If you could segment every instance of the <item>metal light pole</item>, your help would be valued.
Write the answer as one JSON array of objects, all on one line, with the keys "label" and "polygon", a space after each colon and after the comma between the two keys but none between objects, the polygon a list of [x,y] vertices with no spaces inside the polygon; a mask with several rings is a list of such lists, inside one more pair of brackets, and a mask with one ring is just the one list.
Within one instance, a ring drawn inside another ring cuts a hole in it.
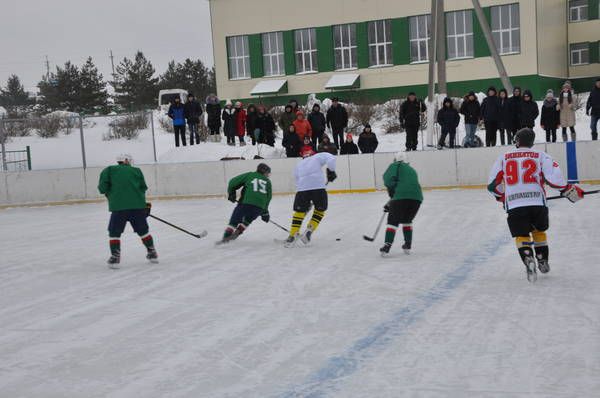
[{"label": "metal light pole", "polygon": [[438,94],[448,94],[447,86],[446,71],[446,50],[445,25],[444,0],[437,0],[437,22],[436,26],[437,34],[437,70],[438,90]]},{"label": "metal light pole", "polygon": [[502,60],[495,45],[490,28],[488,24],[481,6],[479,0],[472,0],[476,15],[480,25],[494,61],[499,75],[504,87],[509,93],[513,91],[513,87]]}]

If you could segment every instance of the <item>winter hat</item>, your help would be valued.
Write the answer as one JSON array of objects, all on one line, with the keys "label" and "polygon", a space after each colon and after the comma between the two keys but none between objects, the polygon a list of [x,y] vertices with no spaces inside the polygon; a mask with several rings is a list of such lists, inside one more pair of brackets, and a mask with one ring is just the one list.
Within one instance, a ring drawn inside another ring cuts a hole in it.
[{"label": "winter hat", "polygon": [[407,152],[397,152],[395,155],[394,159],[397,163],[398,162],[408,163],[408,157],[406,153]]},{"label": "winter hat", "polygon": [[296,116],[304,116],[304,114],[302,110],[298,110],[296,113]]},{"label": "winter hat", "polygon": [[289,104],[287,104],[284,109],[287,111],[288,109],[291,110],[292,110],[292,106]]},{"label": "winter hat", "polygon": [[318,109],[320,110],[320,105],[316,103],[312,106],[314,107],[312,108],[313,110]]},{"label": "winter hat", "polygon": [[416,93],[413,91],[412,91],[408,93],[408,96],[416,96]]},{"label": "winter hat", "polygon": [[352,133],[347,133],[346,138],[348,140],[353,141],[353,137]]},{"label": "winter hat", "polygon": [[364,132],[367,128],[372,130],[372,128],[370,124],[368,123],[366,123],[363,128],[363,130]]},{"label": "winter hat", "polygon": [[231,100],[229,99],[227,99],[225,105],[228,106],[232,106],[233,104]]},{"label": "winter hat", "polygon": [[474,91],[469,91],[468,95],[467,95],[468,97],[473,96],[477,97],[476,96]]},{"label": "winter hat", "polygon": [[547,98],[548,96],[552,96],[553,97],[554,95],[554,91],[552,89],[548,89],[546,93]]},{"label": "winter hat", "polygon": [[566,80],[562,87],[565,88],[571,89],[572,87],[571,81],[567,80],[567,82]]},{"label": "winter hat", "polygon": [[339,102],[339,98],[337,97],[333,97],[332,100],[332,102]]},{"label": "winter hat", "polygon": [[195,97],[193,93],[191,92],[189,92],[187,96],[188,98],[193,97],[191,98]]},{"label": "winter hat", "polygon": [[241,108],[242,106],[242,102],[238,101],[235,102],[235,107],[237,108]]},{"label": "winter hat", "polygon": [[452,106],[453,102],[452,99],[448,97],[446,97],[443,102],[443,105],[447,104],[445,103],[450,103]]},{"label": "winter hat", "polygon": [[526,89],[523,94],[523,97],[528,97],[533,98],[533,96],[531,90],[527,89]]},{"label": "winter hat", "polygon": [[490,86],[487,91],[489,93],[490,91],[494,91],[492,92],[497,93],[497,91],[495,87],[494,86]]},{"label": "winter hat", "polygon": [[131,155],[126,153],[122,153],[117,156],[116,159],[118,163],[122,163],[126,161],[130,162],[128,163],[133,163],[133,159]]},{"label": "winter hat", "polygon": [[513,89],[513,93],[518,90],[520,92],[522,91],[520,86],[515,86]]}]

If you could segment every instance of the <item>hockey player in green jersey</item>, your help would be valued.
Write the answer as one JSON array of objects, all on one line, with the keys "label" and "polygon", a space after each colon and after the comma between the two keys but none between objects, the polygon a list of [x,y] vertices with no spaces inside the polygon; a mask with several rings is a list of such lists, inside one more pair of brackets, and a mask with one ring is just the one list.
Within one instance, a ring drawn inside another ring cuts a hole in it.
[{"label": "hockey player in green jersey", "polygon": [[385,235],[385,244],[380,250],[382,255],[388,254],[391,248],[399,224],[402,224],[404,243],[402,247],[406,254],[409,254],[412,247],[412,238],[413,232],[412,223],[418,211],[423,200],[422,190],[418,180],[418,176],[415,170],[408,164],[405,153],[401,152],[396,155],[395,160],[388,168],[384,174],[383,179],[391,200],[384,207],[384,211],[388,213],[388,223]]},{"label": "hockey player in green jersey", "polygon": [[118,164],[105,168],[100,175],[98,189],[100,193],[106,196],[111,214],[108,230],[111,255],[108,262],[110,268],[119,268],[121,250],[120,239],[128,221],[140,237],[147,250],[147,259],[154,263],[159,261],[152,237],[149,232],[147,218],[150,213],[150,204],[146,202],[145,192],[147,188],[142,171],[138,168],[132,166],[133,161],[130,154],[122,154],[117,157]]},{"label": "hockey player in green jersey", "polygon": [[[225,243],[236,239],[243,233],[254,220],[260,216],[264,222],[268,223],[270,219],[268,208],[270,202],[272,198],[272,186],[269,177],[272,169],[267,165],[262,163],[257,166],[256,172],[249,172],[235,177],[229,181],[228,188],[228,200],[234,203],[238,203],[232,214],[228,225],[224,232],[223,239],[217,243]],[[242,188],[241,197],[237,199],[237,190]]]}]

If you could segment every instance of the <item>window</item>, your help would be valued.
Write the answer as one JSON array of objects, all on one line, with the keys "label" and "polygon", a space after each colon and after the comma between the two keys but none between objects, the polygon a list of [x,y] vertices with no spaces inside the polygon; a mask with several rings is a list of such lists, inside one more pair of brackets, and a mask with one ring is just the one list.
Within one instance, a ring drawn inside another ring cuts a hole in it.
[{"label": "window", "polygon": [[263,33],[262,36],[263,60],[263,68],[265,76],[280,76],[285,74],[284,50],[283,47],[283,32],[273,32],[271,33]]},{"label": "window", "polygon": [[474,56],[473,43],[473,24],[472,11],[468,10],[462,11],[450,12],[446,14],[447,36],[448,59],[454,59],[472,57]]},{"label": "window", "polygon": [[520,51],[520,21],[519,4],[510,4],[491,8],[491,28],[494,41],[500,55],[519,53]]},{"label": "window", "polygon": [[313,27],[308,29],[295,30],[295,49],[297,73],[303,73],[318,72],[316,39],[316,31]]},{"label": "window", "polygon": [[369,66],[383,66],[392,64],[392,53],[391,30],[391,24],[390,20],[380,20],[378,21],[373,21],[368,23],[369,62]]},{"label": "window", "polygon": [[575,43],[570,45],[570,62],[572,66],[578,65],[582,65],[589,64],[589,43]]},{"label": "window", "polygon": [[584,21],[588,19],[588,0],[569,0],[569,18],[570,22]]},{"label": "window", "polygon": [[409,27],[410,49],[411,63],[428,61],[428,48],[431,31],[431,15],[420,15],[420,16],[409,17]]},{"label": "window", "polygon": [[229,75],[230,79],[243,79],[250,78],[250,61],[248,40],[248,36],[235,36],[227,38],[227,43],[229,66]]},{"label": "window", "polygon": [[337,25],[333,27],[334,31],[334,44],[335,66],[336,70],[352,69],[357,68],[357,54],[356,31],[356,24],[347,24],[345,25]]}]

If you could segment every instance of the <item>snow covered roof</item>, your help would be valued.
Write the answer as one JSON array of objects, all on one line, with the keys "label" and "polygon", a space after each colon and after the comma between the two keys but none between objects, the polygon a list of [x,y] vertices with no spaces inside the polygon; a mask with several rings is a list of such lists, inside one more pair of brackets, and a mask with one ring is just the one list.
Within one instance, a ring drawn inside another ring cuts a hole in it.
[{"label": "snow covered roof", "polygon": [[347,73],[343,74],[336,74],[332,75],[328,82],[326,83],[325,88],[327,89],[346,88],[356,88],[360,86],[360,75],[355,73]]},{"label": "snow covered roof", "polygon": [[287,92],[287,80],[283,79],[277,79],[275,80],[262,80],[254,87],[250,93],[252,95],[275,94],[279,93],[283,93]]}]

